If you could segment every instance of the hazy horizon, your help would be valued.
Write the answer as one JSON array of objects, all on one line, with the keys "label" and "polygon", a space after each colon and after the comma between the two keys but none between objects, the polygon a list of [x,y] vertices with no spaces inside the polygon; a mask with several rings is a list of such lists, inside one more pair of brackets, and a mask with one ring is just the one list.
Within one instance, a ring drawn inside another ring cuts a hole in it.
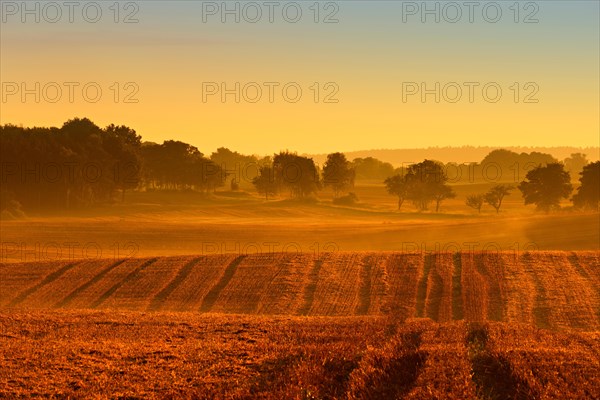
[{"label": "hazy horizon", "polygon": [[[523,146],[598,146],[599,112],[598,2],[564,2],[522,3],[518,13],[502,2],[499,21],[495,21],[492,10],[483,15],[481,6],[474,12],[472,24],[467,18],[468,10],[463,8],[459,22],[448,22],[456,10],[444,9],[439,21],[406,7],[410,2],[320,2],[318,13],[307,3],[301,3],[302,19],[291,24],[292,10],[285,17],[279,7],[270,23],[264,9],[258,22],[248,22],[255,10],[241,11],[239,22],[220,8],[220,2],[156,2],[122,3],[118,15],[104,3],[101,21],[89,23],[92,13],[83,19],[81,10],[76,10],[73,23],[65,21],[67,9],[58,24],[45,21],[55,15],[49,9],[36,24],[30,16],[14,11],[3,13],[1,59],[3,90],[1,123],[55,126],[75,116],[86,116],[102,127],[112,122],[133,127],[149,142],[177,139],[208,150],[223,146],[248,154],[270,154],[286,148],[313,155],[334,150],[355,151],[376,148],[426,148],[432,146],[515,144]],[[242,10],[248,2],[234,3]],[[294,96],[297,89],[302,93],[298,101]],[[96,89],[103,93],[96,102]],[[73,87],[73,102],[68,98]]]}]

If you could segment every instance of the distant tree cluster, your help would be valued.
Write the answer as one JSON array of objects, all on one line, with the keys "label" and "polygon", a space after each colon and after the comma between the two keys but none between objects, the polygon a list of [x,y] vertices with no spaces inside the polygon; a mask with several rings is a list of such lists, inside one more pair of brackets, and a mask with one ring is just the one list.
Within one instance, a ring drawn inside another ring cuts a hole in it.
[{"label": "distant tree cluster", "polygon": [[493,207],[496,211],[496,213],[499,213],[500,208],[505,197],[509,195],[512,190],[514,190],[514,186],[501,184],[502,185],[496,185],[490,189],[487,193],[483,194],[479,194],[471,195],[467,196],[466,201],[466,205],[477,210],[480,214],[483,204],[485,203]]},{"label": "distant tree cluster", "polygon": [[232,190],[247,189],[252,189],[253,180],[259,176],[261,167],[267,165],[271,165],[272,161],[271,157],[260,158],[254,155],[245,155],[220,146],[210,157],[211,161],[221,168],[230,181]]},{"label": "distant tree cluster", "polygon": [[160,145],[153,143],[146,143],[141,146],[141,154],[143,161],[143,172],[144,182],[147,188],[158,189],[183,190],[188,189],[207,192],[224,185],[226,175],[220,166],[208,159],[195,147],[183,142],[169,140]]},{"label": "distant tree cluster", "polygon": [[423,162],[411,165],[405,175],[398,174],[384,180],[388,193],[398,196],[398,209],[401,208],[405,200],[411,201],[419,210],[423,211],[428,209],[431,203],[435,203],[435,211],[438,212],[441,204],[445,199],[454,198],[455,194],[447,183],[448,179],[441,164],[430,160],[424,160]]},{"label": "distant tree cluster", "polygon": [[133,129],[125,126],[110,125],[102,129],[86,118],[75,118],[64,123],[61,128],[25,128],[12,125],[0,126],[1,186],[0,205],[3,211],[14,214],[19,212],[20,207],[27,210],[42,209],[69,209],[85,207],[124,199],[126,191],[139,188],[211,190],[223,184],[225,175],[218,165],[206,158],[194,146],[176,141],[166,141],[162,144],[142,143],[141,138]]},{"label": "distant tree cluster", "polygon": [[[523,197],[525,205],[531,204],[535,205],[537,210],[547,212],[560,208],[561,200],[568,199],[573,191],[570,174],[565,169],[565,163],[550,163],[546,165],[540,165],[530,170],[523,181],[517,186]],[[575,208],[598,210],[600,195],[600,161],[583,166],[580,174],[580,184],[576,194],[571,199]],[[485,194],[476,194],[467,196],[466,205],[479,211],[484,203],[491,205],[498,214],[504,198],[515,188],[510,185],[497,185]]]},{"label": "distant tree cluster", "polygon": [[365,158],[355,158],[352,162],[352,166],[355,171],[355,179],[360,180],[375,181],[379,182],[393,175],[397,172],[391,163],[384,162],[372,157],[367,157]]},{"label": "distant tree cluster", "polygon": [[69,120],[60,128],[24,128],[11,125],[0,126],[0,142],[2,197],[4,210],[9,208],[7,204],[17,202],[27,209],[66,209],[88,205],[111,200],[117,191],[124,192],[139,186],[142,161],[140,157],[141,137],[128,127],[111,125],[103,130],[86,118]]},{"label": "distant tree cluster", "polygon": [[504,149],[492,150],[481,162],[475,162],[459,164],[451,162],[444,165],[445,171],[449,178],[449,182],[454,183],[491,183],[498,184],[517,183],[521,181],[528,171],[538,166],[542,166],[557,162],[559,161],[549,154],[537,152],[525,153],[518,153]]}]

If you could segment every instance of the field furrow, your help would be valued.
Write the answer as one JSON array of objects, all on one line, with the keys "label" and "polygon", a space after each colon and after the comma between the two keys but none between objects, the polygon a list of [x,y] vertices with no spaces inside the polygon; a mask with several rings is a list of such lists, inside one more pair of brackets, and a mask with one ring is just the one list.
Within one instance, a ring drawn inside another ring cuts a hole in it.
[{"label": "field furrow", "polygon": [[106,260],[92,260],[74,263],[71,267],[65,269],[59,274],[52,276],[52,279],[35,289],[36,291],[20,302],[20,306],[27,308],[52,308],[66,297],[73,291],[82,284],[93,278],[106,264]]},{"label": "field furrow", "polygon": [[5,264],[3,262],[0,266],[0,281],[1,285],[0,296],[0,307],[6,306],[13,307],[17,306],[42,287],[51,283],[57,279],[75,265],[75,263],[53,262],[45,262],[41,263],[27,263]]},{"label": "field furrow", "polygon": [[[193,259],[189,257],[167,257],[157,259],[152,263],[152,259],[148,260],[141,264],[124,276],[121,275],[120,280],[115,276],[109,282],[107,278],[103,287],[105,291],[98,296],[97,294],[92,306],[94,308],[101,306],[113,307],[117,309],[132,310],[146,310],[150,305],[152,300],[171,282],[176,278],[177,274],[183,266],[187,264]],[[108,285],[109,289],[105,290]],[[114,298],[109,298],[114,295]]]},{"label": "field furrow", "polygon": [[593,303],[595,303],[596,307],[594,311],[597,319],[600,323],[600,256],[595,252],[571,252],[568,257],[570,263],[577,271],[582,278],[587,280],[595,293],[593,297]]},{"label": "field furrow", "polygon": [[[581,277],[569,261],[565,252],[544,252],[535,255],[535,259],[530,253],[523,255],[523,259],[536,278],[538,288],[537,313],[541,314],[539,318],[547,318],[548,325],[555,329],[583,329],[590,328],[595,330],[599,327],[596,313],[597,307],[596,292],[588,280]],[[546,321],[542,320],[537,326],[544,327]]]},{"label": "field furrow", "polygon": [[[151,292],[152,287],[146,287],[139,282],[144,279],[140,277],[147,268],[157,262],[158,258],[152,258],[144,261],[133,270],[122,280],[116,283],[107,290],[95,301],[91,305],[92,308],[109,308],[134,310],[145,309],[149,300],[145,293]],[[168,268],[170,263],[170,258],[163,258],[160,264],[166,264]],[[160,274],[157,275],[151,274],[151,281],[157,281],[156,277],[160,278]]]},{"label": "field furrow", "polygon": [[383,303],[385,300],[387,288],[385,282],[385,265],[389,256],[388,254],[367,253],[363,258],[361,262],[359,301],[355,314],[358,315],[380,314]]},{"label": "field furrow", "polygon": [[548,282],[544,282],[545,268],[552,268],[552,266],[543,261],[540,269],[537,264],[541,261],[539,256],[534,259],[530,252],[527,252],[521,255],[520,260],[526,273],[530,275],[534,284],[535,295],[534,299],[533,314],[534,322],[536,326],[548,329],[556,328],[556,319],[551,308],[551,303],[549,302],[547,290]]},{"label": "field furrow", "polygon": [[424,331],[431,328],[432,323],[428,320],[421,321],[399,326],[397,331],[391,339],[381,347],[371,347],[362,358],[349,377],[347,398],[351,400],[366,399],[392,399],[403,398],[415,387],[417,379],[422,372],[428,354],[420,348]]},{"label": "field furrow", "polygon": [[492,355],[510,370],[512,379],[519,383],[518,390],[519,398],[554,399],[562,398],[585,399],[600,399],[600,360],[597,355],[600,348],[600,342],[571,333],[563,333],[551,332],[528,326],[519,326],[495,323],[488,326],[488,347]]},{"label": "field furrow", "polygon": [[461,257],[462,275],[461,284],[462,288],[464,316],[465,320],[470,321],[485,321],[487,318],[488,306],[488,291],[486,278],[482,275],[477,267],[477,254],[473,252],[464,252]]},{"label": "field furrow", "polygon": [[505,295],[505,268],[499,253],[497,252],[484,252],[478,255],[478,261],[477,266],[481,274],[485,276],[487,284],[488,297],[487,311],[488,309],[487,320],[500,321],[504,320],[506,298]]},{"label": "field furrow", "polygon": [[[382,308],[382,312],[390,315],[400,320],[417,316],[417,306],[419,297],[417,288],[420,277],[424,275],[424,257],[422,253],[393,253],[387,258],[384,268],[383,282],[387,291],[386,298],[386,302]],[[422,301],[424,305],[425,291],[423,291]]]},{"label": "field furrow", "polygon": [[162,308],[166,300],[187,278],[193,270],[195,266],[199,264],[203,258],[201,257],[193,257],[195,258],[185,260],[185,264],[180,268],[175,277],[159,292],[155,295],[148,307],[148,311],[156,311]]},{"label": "field furrow", "polygon": [[424,256],[422,271],[421,269],[417,286],[416,297],[416,310],[415,317],[425,317],[426,313],[426,302],[429,289],[428,288],[429,275],[434,261],[434,254],[428,254]]},{"label": "field furrow", "polygon": [[174,279],[169,285],[169,293],[163,294],[165,296],[160,307],[162,310],[175,311],[197,311],[209,292],[219,281],[223,275],[226,268],[236,257],[232,255],[224,255],[218,255],[204,256],[192,259],[186,264],[182,268]]},{"label": "field furrow", "polygon": [[600,330],[600,320],[598,314],[600,307],[600,298],[598,295],[598,289],[589,278],[581,275],[580,271],[570,258],[567,253],[561,252],[554,252],[550,254],[558,274],[558,278],[563,284],[562,288],[564,292],[564,312],[568,319],[569,327],[575,329],[583,329]]},{"label": "field furrow", "polygon": [[531,272],[527,270],[519,254],[515,252],[500,253],[500,260],[503,266],[505,273],[503,290],[505,291],[504,321],[509,322],[532,324],[536,323],[534,312],[536,301],[536,283]]},{"label": "field furrow", "polygon": [[454,399],[458,400],[471,399],[476,399],[476,387],[471,378],[472,368],[466,343],[467,330],[464,322],[442,328],[440,325],[432,323],[430,328],[426,329],[420,337],[419,351],[425,354],[425,361],[414,384],[414,388],[407,393],[404,399]]},{"label": "field furrow", "polygon": [[572,259],[576,260],[582,271],[584,271],[596,287],[600,287],[600,253],[592,251],[580,251],[578,252],[572,252],[570,256]]},{"label": "field furrow", "polygon": [[360,260],[362,256],[358,253],[342,253],[324,257],[315,291],[314,299],[309,315],[353,315],[356,308],[359,303],[360,277]]},{"label": "field furrow", "polygon": [[323,255],[319,258],[313,257],[312,264],[307,279],[308,280],[305,286],[303,297],[304,297],[304,301],[303,306],[299,309],[298,314],[301,315],[308,315],[312,308],[314,302],[316,290],[320,272],[323,262]]},{"label": "field furrow", "polygon": [[106,260],[99,262],[96,268],[90,268],[80,271],[77,277],[71,277],[70,281],[64,283],[68,288],[68,294],[59,296],[52,306],[54,308],[72,309],[93,308],[92,305],[112,286],[120,282],[139,265],[144,261],[134,258],[113,261]]},{"label": "field furrow", "polygon": [[468,333],[466,340],[469,353],[469,357],[472,364],[472,380],[477,388],[478,398],[491,399],[503,399],[524,400],[537,397],[531,397],[532,391],[527,382],[521,379],[513,373],[510,365],[502,355],[495,352],[489,342],[488,324],[474,323],[469,324]]},{"label": "field furrow", "polygon": [[464,310],[462,290],[462,254],[458,252],[453,254],[453,263],[452,286],[452,320],[462,320],[464,317]]},{"label": "field furrow", "polygon": [[369,310],[371,302],[371,292],[373,269],[374,268],[373,264],[376,263],[376,257],[368,255],[364,257],[361,262],[360,283],[359,296],[359,303],[356,309],[355,315],[366,315]]},{"label": "field furrow", "polygon": [[239,255],[230,261],[217,282],[214,285],[208,292],[204,298],[199,308],[199,312],[210,312],[215,304],[224,288],[225,288],[233,277],[239,264],[244,260],[245,256]]},{"label": "field furrow", "polygon": [[[385,308],[388,297],[389,286],[387,282],[387,275],[386,268],[391,254],[373,253],[369,261],[371,264],[371,268],[368,280],[363,281],[365,288],[368,282],[368,295],[369,301],[368,307],[364,306],[368,315],[379,315],[383,313]],[[364,294],[367,295],[367,291],[365,290]]]},{"label": "field furrow", "polygon": [[306,303],[305,291],[306,289],[305,284],[310,270],[314,262],[314,255],[310,254],[297,254],[291,253],[281,257],[275,263],[281,265],[261,294],[258,305],[258,313],[263,314],[298,315]]},{"label": "field furrow", "polygon": [[425,306],[425,316],[440,322],[452,321],[452,315],[453,293],[452,289],[454,264],[452,254],[448,253],[439,253],[434,255],[431,261],[432,265],[428,278],[427,291]]},{"label": "field furrow", "polygon": [[583,400],[600,398],[600,334],[596,332],[557,332],[515,323],[461,321],[441,324],[428,319],[408,319],[398,323],[390,335],[389,319],[377,317],[308,317],[187,313],[80,310],[23,311],[11,309],[0,312],[0,398],[166,398],[307,399],[444,399],[469,400],[483,399],[540,400],[563,399]]},{"label": "field furrow", "polygon": [[[81,302],[83,301],[87,303],[90,299],[95,300],[94,291],[89,289],[97,285],[101,287],[106,284],[105,278],[128,260],[124,259],[115,262],[111,263],[97,274],[83,284],[79,286],[72,291],[65,297],[55,304],[54,308],[70,307],[75,301],[74,307],[80,306],[85,307],[87,304]],[[137,261],[133,262],[137,264]],[[131,266],[131,264],[125,266]]]},{"label": "field furrow", "polygon": [[238,263],[234,273],[220,292],[210,312],[238,313],[253,314],[258,313],[261,305],[261,299],[265,294],[270,284],[279,273],[283,273],[285,267],[280,264],[286,255],[277,253],[270,253],[266,254],[255,254],[249,255],[244,258]]}]

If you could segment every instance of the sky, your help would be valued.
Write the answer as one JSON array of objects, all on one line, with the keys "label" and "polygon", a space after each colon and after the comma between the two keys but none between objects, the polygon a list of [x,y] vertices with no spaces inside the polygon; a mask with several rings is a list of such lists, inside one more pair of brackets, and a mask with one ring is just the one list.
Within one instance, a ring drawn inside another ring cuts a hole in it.
[{"label": "sky", "polygon": [[440,146],[599,146],[599,99],[599,1],[473,2],[467,7],[464,2],[349,1],[245,2],[168,1],[76,2],[69,8],[62,2],[23,2],[1,1],[0,78],[2,85],[0,123],[28,126],[59,126],[72,117],[87,117],[102,127],[112,123],[131,126],[148,141],[179,140],[193,144],[206,154],[222,146],[245,153],[266,154],[288,149],[303,153]]}]

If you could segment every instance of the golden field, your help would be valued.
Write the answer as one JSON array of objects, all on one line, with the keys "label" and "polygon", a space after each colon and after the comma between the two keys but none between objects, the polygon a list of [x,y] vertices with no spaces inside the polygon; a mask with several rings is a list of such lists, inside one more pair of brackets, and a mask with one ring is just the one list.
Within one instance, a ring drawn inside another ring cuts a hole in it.
[{"label": "golden field", "polygon": [[195,399],[388,399],[510,399],[599,398],[600,266],[598,213],[568,210],[550,214],[537,214],[517,196],[509,197],[499,215],[486,208],[480,215],[466,208],[461,197],[484,187],[456,186],[461,198],[445,202],[441,213],[417,212],[408,205],[401,212],[395,211],[396,200],[379,187],[361,186],[356,189],[362,202],[352,207],[334,205],[325,197],[312,203],[281,199],[265,201],[250,194],[132,193],[125,203],[62,215],[32,214],[23,220],[1,221],[2,241],[0,269],[0,398]]},{"label": "golden field", "polygon": [[409,318],[429,318],[439,323],[456,320],[525,323],[543,328],[597,331],[600,325],[600,255],[596,252],[463,252],[449,253],[355,252],[323,253],[317,256],[309,253],[227,254],[218,255],[31,263],[2,263],[0,273],[3,289],[0,295],[0,307],[7,309],[37,309],[60,310],[68,309],[187,312],[300,316],[392,316],[398,320]]},{"label": "golden field", "polygon": [[600,254],[595,251],[537,251],[533,252],[449,252],[431,253],[373,252],[237,254],[25,263],[3,263],[0,267],[0,343],[0,397],[109,398],[174,398],[357,399],[390,398],[510,399],[597,398],[599,393]]}]

